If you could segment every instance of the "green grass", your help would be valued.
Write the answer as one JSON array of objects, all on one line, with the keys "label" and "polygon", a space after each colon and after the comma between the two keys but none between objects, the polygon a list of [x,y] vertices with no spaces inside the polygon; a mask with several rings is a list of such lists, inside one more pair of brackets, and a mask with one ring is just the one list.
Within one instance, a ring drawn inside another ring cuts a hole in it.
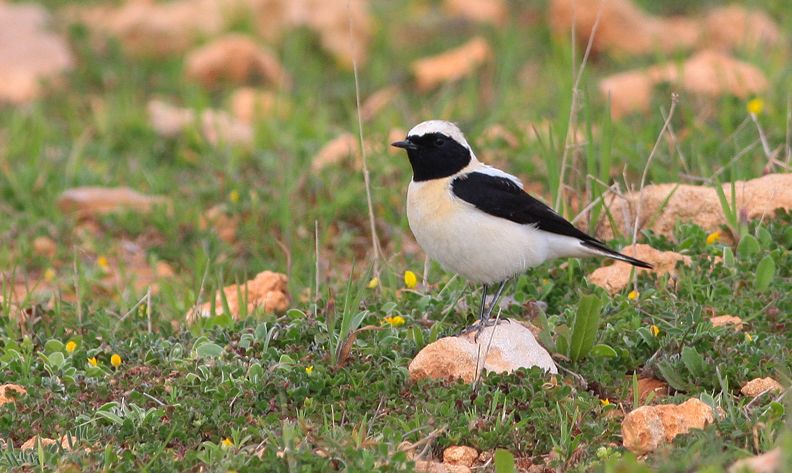
[{"label": "green grass", "polygon": [[[127,471],[401,471],[413,468],[398,444],[417,441],[442,428],[428,451],[437,458],[448,445],[465,444],[484,451],[509,450],[520,468],[537,462],[559,471],[632,471],[631,457],[621,447],[619,412],[637,407],[630,391],[634,372],[667,380],[674,390],[667,403],[698,397],[726,412],[718,424],[682,437],[645,460],[656,471],[721,471],[736,459],[790,443],[789,401],[765,397],[750,404],[738,391],[747,380],[771,375],[788,387],[792,378],[792,214],[782,214],[740,228],[748,236],[738,248],[709,244],[701,227],[679,224],[674,241],[648,233],[638,237],[658,248],[678,250],[692,257],[692,266],[679,268],[678,278],[640,279],[638,300],[608,295],[584,280],[601,262],[593,260],[548,263],[519,278],[514,295],[516,302],[501,317],[531,318],[530,301],[547,302],[544,338],[552,341],[569,332],[582,297],[594,293],[604,302],[595,343],[611,346],[617,357],[605,358],[596,350],[573,362],[559,362],[588,381],[584,389],[573,375],[560,375],[554,388],[538,369],[485,377],[475,391],[461,383],[409,381],[406,366],[423,346],[472,322],[475,315],[456,306],[460,299],[475,308],[478,294],[433,265],[427,289],[404,290],[401,273],[408,268],[420,274],[424,255],[415,252],[404,211],[404,193],[411,174],[405,158],[384,152],[389,130],[439,116],[460,122],[482,160],[502,165],[529,182],[541,183],[546,199],[553,201],[570,108],[572,59],[569,45],[553,39],[543,22],[523,24],[542,12],[542,2],[511,5],[519,14],[503,29],[446,22],[430,9],[423,22],[411,21],[405,1],[374,2],[377,28],[368,63],[359,70],[363,97],[386,85],[400,84],[398,99],[365,126],[365,138],[383,146],[369,154],[374,208],[386,259],[378,289],[368,289],[370,241],[362,174],[346,167],[330,168],[315,176],[308,170],[312,157],[325,142],[344,131],[357,132],[353,76],[317,49],[317,39],[305,30],[289,34],[275,50],[296,81],[286,96],[291,112],[257,123],[253,149],[211,145],[195,133],[171,140],[158,137],[148,124],[145,105],[154,96],[192,107],[223,106],[231,88],[207,92],[181,79],[181,59],[132,60],[114,46],[95,53],[83,28],[68,31],[79,65],[68,77],[66,88],[30,106],[0,109],[0,268],[20,280],[42,281],[46,270],[55,270],[53,298],[28,301],[36,309],[24,324],[17,323],[7,302],[0,306],[0,382],[25,385],[28,394],[0,408],[0,438],[17,447],[36,433],[54,439],[71,432],[79,441],[73,453],[47,447],[26,451],[0,449],[0,470]],[[589,142],[569,159],[568,183],[586,204],[605,189],[585,176],[636,187],[670,105],[670,94],[658,90],[651,113],[611,122],[596,81],[609,73],[647,64],[651,58],[611,59],[602,54],[586,65],[578,122]],[[700,108],[701,100],[683,95],[672,121],[682,158],[662,143],[649,170],[648,182],[687,182],[679,173],[706,178],[759,138],[741,99],[722,98]],[[289,273],[292,309],[281,315],[256,312],[240,323],[222,315],[187,327],[183,317],[199,295],[267,269]],[[171,208],[102,217],[95,231],[59,211],[55,203],[62,190],[81,185],[122,185],[171,198]],[[407,72],[410,61],[458,44],[474,34],[484,35],[493,45],[495,60],[479,75],[422,95],[412,88]],[[98,256],[117,257],[122,239],[141,245],[149,262],[165,261],[177,274],[160,282],[148,313],[139,287],[104,285]],[[772,145],[784,144],[791,68],[785,51],[741,51],[736,54],[766,70],[770,83],[760,121]],[[240,219],[237,242],[229,245],[199,223],[202,212],[219,203]],[[717,176],[723,182],[758,177],[766,163],[759,145]],[[399,314],[407,324],[360,332],[343,363],[337,357],[348,333]],[[484,129],[497,122],[519,136],[517,148],[479,138]],[[792,37],[792,18],[784,1],[750,2],[767,9]],[[705,322],[712,314],[737,314],[747,323],[743,334]],[[553,124],[550,140],[526,140],[520,126],[544,120]],[[55,258],[35,254],[33,238],[45,235],[58,242]],[[319,228],[320,288],[315,300],[314,222]],[[124,360],[116,369],[109,364],[114,352]],[[677,1],[658,11],[681,11]],[[71,354],[64,349],[70,339],[78,344]],[[591,218],[607,218],[598,208]]]}]

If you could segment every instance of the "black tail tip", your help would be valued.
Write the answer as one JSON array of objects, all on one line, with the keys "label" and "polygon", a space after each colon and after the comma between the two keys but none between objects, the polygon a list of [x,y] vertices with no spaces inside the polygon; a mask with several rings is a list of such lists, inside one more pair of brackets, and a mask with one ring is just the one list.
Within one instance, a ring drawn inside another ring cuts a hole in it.
[{"label": "black tail tip", "polygon": [[630,258],[626,261],[636,267],[647,269],[654,269],[654,267],[650,264],[640,260],[627,257]]}]

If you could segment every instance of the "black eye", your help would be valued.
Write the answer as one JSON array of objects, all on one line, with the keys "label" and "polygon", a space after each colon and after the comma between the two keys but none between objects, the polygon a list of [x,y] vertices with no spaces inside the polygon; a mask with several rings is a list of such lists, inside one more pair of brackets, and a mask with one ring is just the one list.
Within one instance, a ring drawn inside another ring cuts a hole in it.
[{"label": "black eye", "polygon": [[435,139],[435,144],[436,146],[440,146],[444,145],[445,141],[445,139],[441,137],[439,137]]}]

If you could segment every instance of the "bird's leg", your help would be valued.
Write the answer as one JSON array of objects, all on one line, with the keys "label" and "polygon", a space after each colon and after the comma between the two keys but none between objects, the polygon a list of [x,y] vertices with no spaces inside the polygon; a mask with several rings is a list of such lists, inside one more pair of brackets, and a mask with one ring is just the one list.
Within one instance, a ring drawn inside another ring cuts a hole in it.
[{"label": "bird's leg", "polygon": [[483,284],[483,285],[480,308],[479,315],[479,322],[483,321],[484,320],[484,316],[486,305],[486,299],[488,290],[488,286],[487,284]]},{"label": "bird's leg", "polygon": [[[479,313],[479,324],[484,319],[485,315],[486,304],[486,300],[488,289],[488,284],[483,284],[481,300],[480,308]],[[467,327],[460,332],[459,335],[460,336],[464,335],[476,329],[478,325],[474,324]]]},{"label": "bird's leg", "polygon": [[493,310],[497,305],[503,291],[506,285],[509,280],[508,279],[501,282],[486,312],[486,315],[481,317],[477,328],[477,332],[474,338],[476,342],[484,328],[490,325],[489,321],[491,314]]},{"label": "bird's leg", "polygon": [[489,306],[485,316],[480,318],[480,324],[482,327],[487,325],[492,312],[494,308],[497,304],[500,298],[505,287],[509,280],[508,279],[501,282],[494,296],[492,301]]}]

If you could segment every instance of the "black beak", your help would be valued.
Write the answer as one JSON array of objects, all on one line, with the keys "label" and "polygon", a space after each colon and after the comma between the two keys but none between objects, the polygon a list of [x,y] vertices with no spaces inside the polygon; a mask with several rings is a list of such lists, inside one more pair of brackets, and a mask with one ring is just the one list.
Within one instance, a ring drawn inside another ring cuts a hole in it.
[{"label": "black beak", "polygon": [[418,149],[417,145],[412,142],[408,139],[403,140],[395,142],[390,145],[392,146],[403,149],[408,150],[414,150]]}]

